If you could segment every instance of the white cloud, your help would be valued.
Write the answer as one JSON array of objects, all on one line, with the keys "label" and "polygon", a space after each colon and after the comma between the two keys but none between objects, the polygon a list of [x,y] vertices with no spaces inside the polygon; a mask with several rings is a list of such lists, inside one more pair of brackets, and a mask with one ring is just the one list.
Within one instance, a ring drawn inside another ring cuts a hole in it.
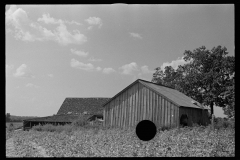
[{"label": "white cloud", "polygon": [[71,21],[65,21],[65,23],[70,24],[80,25],[78,26],[83,25],[81,23],[74,21],[69,22]]},{"label": "white cloud", "polygon": [[112,68],[104,68],[103,71],[103,73],[108,74],[115,72],[116,71]]},{"label": "white cloud", "polygon": [[48,76],[52,78],[53,76],[54,78],[53,74],[48,74]]},{"label": "white cloud", "polygon": [[130,34],[129,32],[130,36],[131,36],[135,38],[143,39],[141,35],[140,34],[131,32]]},{"label": "white cloud", "polygon": [[59,24],[64,23],[71,24],[82,25],[82,24],[78,22],[71,20],[73,21],[67,21],[59,19],[56,19],[52,17],[51,18],[49,14],[43,14],[41,18],[38,18],[38,19],[39,22],[43,22],[47,24]]},{"label": "white cloud", "polygon": [[124,65],[121,67],[118,68],[121,70],[122,70],[122,74],[131,75],[134,71],[138,71],[138,67],[136,63],[137,62],[132,62],[132,63]]},{"label": "white cloud", "polygon": [[24,41],[33,41],[35,40],[33,35],[28,32],[30,31],[27,31],[28,27],[29,21],[27,14],[22,8],[17,8],[17,6],[15,5],[11,5],[9,9],[9,10],[6,11],[5,15],[5,19],[6,25],[10,25],[14,27],[15,29],[15,37],[16,39],[20,39]]},{"label": "white cloud", "polygon": [[26,84],[26,88],[27,87],[40,88],[40,86],[35,85],[31,83],[27,83],[29,84]]},{"label": "white cloud", "polygon": [[79,56],[86,57],[88,56],[88,52],[80,51],[81,50],[77,51],[76,49],[71,49],[71,51],[74,55],[75,54]]},{"label": "white cloud", "polygon": [[[7,26],[13,26],[15,29],[15,38],[20,40],[34,42],[32,41],[36,41],[51,40],[57,42],[62,45],[75,44],[81,44],[87,41],[87,37],[85,35],[81,34],[79,30],[74,30],[71,32],[67,29],[66,24],[72,24],[81,25],[81,24],[75,21],[64,21],[60,19],[51,18],[49,14],[44,14],[41,19],[40,17],[37,21],[42,22],[49,24],[58,24],[57,28],[53,30],[49,30],[43,27],[38,23],[37,22],[33,22],[29,19],[28,18],[27,14],[23,9],[19,8],[18,9],[16,5],[11,5],[9,9],[5,12],[6,22]],[[10,31],[11,29],[6,28]]]},{"label": "white cloud", "polygon": [[26,64],[23,64],[17,68],[15,73],[13,75],[16,77],[31,78],[33,78],[36,77],[32,75],[29,69],[28,69]]},{"label": "white cloud", "polygon": [[6,24],[11,24],[16,27],[18,28],[22,26],[23,25],[25,24],[23,23],[28,21],[28,17],[26,12],[21,8],[17,8],[17,6],[15,5],[11,5],[9,9],[9,10],[6,11],[5,16]]},{"label": "white cloud", "polygon": [[57,42],[63,45],[67,45],[72,43],[73,44],[81,44],[87,41],[87,37],[84,35],[80,33],[81,32],[77,30],[73,30],[73,34],[72,34],[68,31],[66,26],[64,24],[60,24],[56,29],[56,31],[54,31],[54,36],[55,34],[56,40]]},{"label": "white cloud", "polygon": [[71,67],[81,69],[87,71],[94,71],[95,69],[94,65],[90,63],[86,64],[85,64],[74,59],[72,59],[70,63]]},{"label": "white cloud", "polygon": [[[89,18],[84,20],[90,25],[98,25],[99,29],[102,25],[102,20],[98,17],[89,17]],[[92,29],[92,27],[87,29],[90,29],[88,30]]]},{"label": "white cloud", "polygon": [[166,66],[172,66],[174,70],[175,69],[176,70],[177,69],[179,65],[183,65],[187,63],[188,62],[184,62],[186,61],[182,58],[184,57],[180,58],[176,59],[178,60],[174,60],[171,62],[165,62],[161,65],[161,69],[164,71]]},{"label": "white cloud", "polygon": [[103,69],[101,67],[97,67],[96,69],[97,71],[101,71]]},{"label": "white cloud", "polygon": [[154,73],[154,71],[148,69],[148,66],[145,65],[141,67],[142,72],[143,74]]},{"label": "white cloud", "polygon": [[98,61],[102,61],[102,59],[96,59],[93,57],[92,57],[87,60],[94,62]]},{"label": "white cloud", "polygon": [[43,14],[41,18],[38,18],[37,22],[38,21],[43,22],[47,24],[59,24],[64,22],[60,19],[58,20],[52,17],[51,18],[49,14]]}]

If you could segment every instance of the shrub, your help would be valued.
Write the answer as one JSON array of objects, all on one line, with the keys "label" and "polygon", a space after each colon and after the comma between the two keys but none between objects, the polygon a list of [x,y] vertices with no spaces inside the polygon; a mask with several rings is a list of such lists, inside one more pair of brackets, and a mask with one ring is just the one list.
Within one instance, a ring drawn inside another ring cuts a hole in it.
[{"label": "shrub", "polygon": [[159,131],[163,131],[168,130],[171,128],[168,126],[164,126],[160,128],[159,127]]},{"label": "shrub", "polygon": [[76,119],[76,120],[72,122],[72,125],[75,127],[83,127],[87,125],[87,122],[85,118],[80,118]]},{"label": "shrub", "polygon": [[43,131],[47,131],[52,132],[56,131],[56,127],[51,124],[45,124],[47,125],[43,125]]},{"label": "shrub", "polygon": [[42,125],[38,124],[40,125],[36,125],[32,127],[32,130],[38,131],[42,131]]},{"label": "shrub", "polygon": [[9,128],[8,126],[8,131],[10,131],[10,132],[14,130],[14,126],[13,123],[10,123]]},{"label": "shrub", "polygon": [[235,128],[235,122],[231,120],[220,118],[219,117],[215,119],[214,122],[214,128],[216,129],[220,129],[225,128],[223,129],[228,128]]},{"label": "shrub", "polygon": [[67,125],[69,124],[62,126],[63,131],[67,132],[68,133],[72,132],[74,129],[72,125]]}]

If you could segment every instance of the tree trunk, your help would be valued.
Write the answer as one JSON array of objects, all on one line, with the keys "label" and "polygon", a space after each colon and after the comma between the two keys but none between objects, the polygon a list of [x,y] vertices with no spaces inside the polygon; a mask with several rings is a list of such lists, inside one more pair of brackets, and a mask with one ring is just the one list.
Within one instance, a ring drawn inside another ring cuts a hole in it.
[{"label": "tree trunk", "polygon": [[214,109],[213,108],[214,103],[213,100],[210,104],[211,114],[211,118],[213,114],[214,113]]}]

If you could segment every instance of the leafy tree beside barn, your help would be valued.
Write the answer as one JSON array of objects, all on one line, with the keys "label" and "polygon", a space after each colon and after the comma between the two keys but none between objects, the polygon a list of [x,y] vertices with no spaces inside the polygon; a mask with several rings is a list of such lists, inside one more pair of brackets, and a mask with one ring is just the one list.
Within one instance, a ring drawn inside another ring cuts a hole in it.
[{"label": "leafy tree beside barn", "polygon": [[164,71],[159,67],[155,68],[155,72],[153,75],[152,82],[172,87],[176,89],[206,106],[210,106],[211,110],[211,116],[213,113],[213,107],[215,103],[215,105],[223,108],[225,114],[229,117],[234,117],[235,113],[235,56],[227,56],[228,52],[226,47],[220,47],[222,46],[215,47],[211,50],[207,50],[204,45],[192,51],[188,50],[184,51],[184,59],[186,64],[178,66],[179,67],[175,70],[170,66],[166,66]]}]

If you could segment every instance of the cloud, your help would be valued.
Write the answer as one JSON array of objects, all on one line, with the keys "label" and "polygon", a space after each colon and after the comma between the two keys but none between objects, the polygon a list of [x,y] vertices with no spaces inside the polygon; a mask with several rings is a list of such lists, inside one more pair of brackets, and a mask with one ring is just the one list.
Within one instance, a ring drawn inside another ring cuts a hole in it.
[{"label": "cloud", "polygon": [[90,63],[86,64],[85,64],[74,59],[72,59],[70,63],[71,67],[81,69],[87,71],[94,71],[95,69],[94,65]]},{"label": "cloud", "polygon": [[116,71],[112,68],[104,68],[103,71],[103,73],[108,74],[115,72]]},{"label": "cloud", "polygon": [[82,24],[78,22],[71,20],[73,21],[69,21],[58,19],[56,19],[52,17],[51,18],[49,14],[43,14],[41,18],[38,18],[39,23],[40,22],[43,22],[47,24],[59,24],[63,23],[68,24],[83,25]]},{"label": "cloud", "polygon": [[[75,44],[81,44],[87,41],[87,37],[83,34],[81,34],[79,30],[73,30],[72,32],[68,30],[66,24],[74,24],[79,25],[81,24],[75,21],[65,21],[60,19],[56,19],[52,17],[51,18],[49,14],[45,14],[42,16],[43,17],[38,19],[38,22],[43,22],[47,24],[54,24],[58,25],[55,29],[51,30],[49,30],[41,26],[39,23],[31,21],[28,17],[26,12],[23,9],[19,8],[18,9],[16,5],[11,5],[9,9],[5,12],[6,22],[7,26],[13,26],[15,30],[15,38],[20,40],[33,42],[34,41],[38,41],[51,40],[56,42],[62,45]],[[6,28],[10,31],[11,29]]]},{"label": "cloud", "polygon": [[87,60],[94,62],[98,61],[102,61],[102,59],[96,59],[93,57],[92,57]]},{"label": "cloud", "polygon": [[26,88],[27,87],[40,88],[40,86],[35,85],[31,83],[27,83],[29,84],[26,84]]},{"label": "cloud", "polygon": [[130,75],[133,74],[134,71],[138,71],[138,67],[136,63],[137,62],[132,62],[132,63],[124,65],[121,67],[118,68],[121,70],[122,70],[122,74]]},{"label": "cloud", "polygon": [[52,40],[62,45],[75,44],[82,44],[87,41],[87,37],[84,35],[80,33],[81,32],[77,30],[73,30],[72,33],[69,31],[64,23],[60,23],[58,27],[54,30],[52,31],[47,29],[43,27],[37,23],[31,23],[30,26],[35,29],[38,33],[38,36],[33,40],[40,40],[38,41],[48,40]]},{"label": "cloud", "polygon": [[26,64],[23,64],[17,68],[15,73],[13,74],[15,77],[30,78],[34,78],[36,77],[32,75],[29,69],[28,69]]},{"label": "cloud", "polygon": [[141,67],[142,72],[143,74],[154,73],[154,71],[150,70],[149,70],[147,65],[145,65]]},{"label": "cloud", "polygon": [[101,67],[97,67],[96,69],[97,71],[101,71],[103,69]]},{"label": "cloud", "polygon": [[81,44],[87,41],[87,37],[84,35],[80,33],[81,32],[77,30],[73,30],[73,34],[68,31],[66,26],[64,24],[60,24],[56,29],[56,31],[54,31],[55,38],[55,42],[56,41],[61,44],[63,45],[74,44]]},{"label": "cloud", "polygon": [[175,69],[176,70],[177,69],[179,65],[183,65],[189,62],[184,62],[186,61],[182,58],[184,57],[180,58],[176,59],[178,60],[174,60],[171,62],[165,62],[161,65],[161,69],[164,71],[166,66],[172,66],[174,70]]},{"label": "cloud", "polygon": [[[102,25],[102,20],[98,17],[89,17],[89,18],[84,20],[90,25],[98,25],[99,29]],[[87,28],[89,29],[93,28],[91,27],[92,28]]]},{"label": "cloud", "polygon": [[134,32],[128,34],[131,34],[129,35],[135,38],[143,39],[141,35],[137,33],[132,33]]},{"label": "cloud", "polygon": [[54,78],[53,74],[48,74],[48,76],[52,78],[53,76]]},{"label": "cloud", "polygon": [[47,24],[59,24],[64,22],[60,19],[58,20],[52,17],[51,18],[49,14],[44,14],[43,13],[42,18],[38,18],[38,20],[37,21],[46,23]]},{"label": "cloud", "polygon": [[6,11],[5,15],[5,19],[6,25],[10,25],[14,27],[15,29],[15,38],[18,39],[22,39],[24,41],[34,41],[34,36],[27,31],[29,22],[30,22],[28,18],[27,13],[21,8],[17,8],[17,6],[15,5],[10,5],[10,8]]},{"label": "cloud", "polygon": [[80,51],[81,50],[77,51],[76,49],[71,49],[71,51],[74,55],[75,54],[79,56],[86,57],[88,56],[88,52]]}]

